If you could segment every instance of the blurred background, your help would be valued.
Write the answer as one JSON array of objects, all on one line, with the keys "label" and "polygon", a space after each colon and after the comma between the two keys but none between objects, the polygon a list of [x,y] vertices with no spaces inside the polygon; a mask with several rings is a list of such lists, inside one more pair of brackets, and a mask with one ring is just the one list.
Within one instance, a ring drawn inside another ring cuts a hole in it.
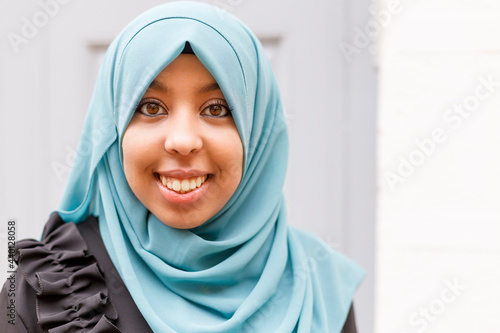
[{"label": "blurred background", "polygon": [[[290,131],[290,160],[285,189],[290,223],[317,234],[332,247],[346,254],[367,270],[367,276],[356,296],[355,309],[359,333],[465,332],[500,332],[500,205],[495,203],[500,197],[500,159],[495,148],[500,142],[500,78],[500,2],[492,0],[316,0],[312,1],[258,0],[213,0],[205,1],[241,18],[261,40],[271,60],[282,94]],[[38,238],[50,213],[57,208],[72,162],[97,73],[107,46],[128,22],[142,12],[165,1],[32,0],[20,2],[0,0],[0,259],[0,280],[7,276],[7,223],[11,218],[17,220],[17,238]]]}]

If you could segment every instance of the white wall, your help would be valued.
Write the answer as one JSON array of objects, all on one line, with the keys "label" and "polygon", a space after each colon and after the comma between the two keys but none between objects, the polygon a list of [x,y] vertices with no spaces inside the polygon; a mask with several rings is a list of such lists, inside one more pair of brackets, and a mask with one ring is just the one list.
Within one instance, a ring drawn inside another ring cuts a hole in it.
[{"label": "white wall", "polygon": [[[402,1],[401,10],[381,34],[379,59],[380,63],[378,134],[378,206],[376,314],[376,332],[383,333],[437,332],[442,333],[500,332],[500,204],[500,155],[498,148],[500,137],[500,2],[493,0],[472,1],[440,0]],[[464,110],[463,116],[455,110],[456,105]],[[386,8],[387,2],[382,0],[380,8]],[[485,85],[490,78],[494,83]]]}]

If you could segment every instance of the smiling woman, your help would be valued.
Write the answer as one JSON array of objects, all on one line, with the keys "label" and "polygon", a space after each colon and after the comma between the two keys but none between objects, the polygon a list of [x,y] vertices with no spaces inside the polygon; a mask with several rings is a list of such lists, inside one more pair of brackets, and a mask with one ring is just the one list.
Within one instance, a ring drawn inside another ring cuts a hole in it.
[{"label": "smiling woman", "polygon": [[153,81],[144,95],[125,132],[122,143],[124,172],[130,187],[141,202],[161,221],[171,227],[184,229],[196,227],[208,220],[228,202],[240,182],[243,168],[243,147],[228,105],[220,88],[210,73],[194,54],[181,54],[166,67]]},{"label": "smiling woman", "polygon": [[19,267],[14,277],[18,289],[14,297],[3,288],[0,307],[16,303],[16,325],[0,317],[1,332],[299,332],[356,332],[351,301],[364,273],[358,266],[314,236],[288,225],[283,190],[288,154],[288,134],[279,90],[268,60],[258,39],[236,18],[209,5],[181,1],[153,8],[130,23],[111,44],[104,59],[82,133],[81,143],[74,165],[60,206],[47,223],[41,241],[25,240],[18,243],[16,257]]}]

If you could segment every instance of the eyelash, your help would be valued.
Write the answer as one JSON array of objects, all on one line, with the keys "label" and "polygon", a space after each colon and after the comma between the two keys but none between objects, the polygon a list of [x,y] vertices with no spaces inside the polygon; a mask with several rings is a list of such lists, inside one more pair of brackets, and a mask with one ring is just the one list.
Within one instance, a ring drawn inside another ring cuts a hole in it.
[{"label": "eyelash", "polygon": [[205,106],[202,111],[203,112],[207,109],[213,106],[219,106],[227,110],[227,114],[223,116],[216,116],[208,115],[204,115],[205,117],[216,118],[223,118],[228,117],[232,115],[232,108],[228,106],[226,102],[221,100],[211,100],[208,105]]}]

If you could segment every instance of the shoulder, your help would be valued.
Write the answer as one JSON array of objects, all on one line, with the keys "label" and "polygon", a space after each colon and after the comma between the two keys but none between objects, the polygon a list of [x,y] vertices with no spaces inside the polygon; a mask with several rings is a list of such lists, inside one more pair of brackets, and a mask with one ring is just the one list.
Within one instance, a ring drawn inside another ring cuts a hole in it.
[{"label": "shoulder", "polygon": [[[74,223],[65,223],[55,212],[50,218],[45,227],[40,241],[31,239],[19,241],[16,245],[16,259],[18,266],[17,272],[12,276],[15,280],[15,289],[11,297],[2,293],[2,302],[14,300],[17,323],[17,329],[11,332],[22,332],[21,327],[24,326],[28,332],[57,331],[78,331],[82,329],[95,329],[99,332],[120,332],[113,323],[117,318],[117,313],[109,298],[109,292],[102,274],[94,257],[88,254],[87,245]],[[82,223],[97,224],[93,217]]]}]

